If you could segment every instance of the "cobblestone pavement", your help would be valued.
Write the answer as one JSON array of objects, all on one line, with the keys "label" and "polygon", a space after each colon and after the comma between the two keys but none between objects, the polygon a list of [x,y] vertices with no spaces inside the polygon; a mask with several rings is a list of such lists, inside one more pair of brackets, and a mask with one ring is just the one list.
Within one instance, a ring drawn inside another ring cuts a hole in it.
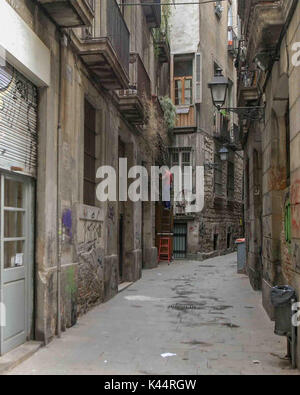
[{"label": "cobblestone pavement", "polygon": [[[200,374],[299,374],[289,368],[289,362],[284,359],[286,348],[286,339],[273,335],[273,324],[268,318],[261,305],[261,294],[253,291],[246,276],[236,274],[236,255],[232,254],[202,262],[177,262],[169,266],[164,264],[156,269],[143,272],[143,278],[108,302],[95,308],[79,320],[78,324],[64,333],[61,339],[58,338],[8,374]],[[166,358],[161,357],[165,353],[177,354]]]}]

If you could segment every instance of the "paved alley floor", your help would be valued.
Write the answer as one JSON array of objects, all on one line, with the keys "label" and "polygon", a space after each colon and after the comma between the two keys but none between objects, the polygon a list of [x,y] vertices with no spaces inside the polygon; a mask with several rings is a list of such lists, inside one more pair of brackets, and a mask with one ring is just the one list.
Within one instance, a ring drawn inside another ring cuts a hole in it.
[{"label": "paved alley floor", "polygon": [[[46,347],[39,350],[36,354],[8,374],[174,374],[178,375],[195,374],[298,374],[298,371],[292,371],[284,358],[286,351],[286,340],[273,334],[273,324],[268,318],[261,305],[261,294],[251,290],[247,276],[236,274],[236,253],[202,262],[177,262],[169,266],[165,264],[156,269],[143,272],[143,278],[105,304],[99,306],[80,319],[77,325],[64,333],[61,339],[56,339]],[[161,357],[165,353],[177,354],[166,358]]]}]

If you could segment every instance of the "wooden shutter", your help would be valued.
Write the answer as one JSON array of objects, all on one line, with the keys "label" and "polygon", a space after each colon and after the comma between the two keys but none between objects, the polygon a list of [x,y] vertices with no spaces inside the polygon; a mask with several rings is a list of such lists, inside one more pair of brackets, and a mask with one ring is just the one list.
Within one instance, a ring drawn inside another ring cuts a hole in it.
[{"label": "wooden shutter", "polygon": [[200,53],[196,53],[195,56],[195,77],[194,79],[195,83],[194,82],[195,89],[194,87],[195,95],[195,104],[199,104],[202,103],[202,56]]}]

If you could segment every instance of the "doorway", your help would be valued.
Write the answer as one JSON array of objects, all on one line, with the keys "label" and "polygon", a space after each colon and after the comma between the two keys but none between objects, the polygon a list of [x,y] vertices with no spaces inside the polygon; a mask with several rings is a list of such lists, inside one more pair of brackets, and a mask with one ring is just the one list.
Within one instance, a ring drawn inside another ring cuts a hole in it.
[{"label": "doorway", "polygon": [[[123,268],[124,264],[124,226],[125,206],[125,202],[123,201],[119,201],[118,204],[119,208],[118,225],[118,246],[119,268],[119,283],[123,283],[123,276],[124,272]],[[119,137],[118,142],[118,158],[125,158],[125,147],[126,149],[125,144]],[[119,195],[119,190],[118,193]]]},{"label": "doorway", "polygon": [[32,333],[33,317],[33,247],[34,225],[34,185],[32,180],[27,177],[0,172],[0,257],[0,301],[2,309],[2,321],[0,327],[0,356],[20,345],[30,338]]},{"label": "doorway", "polygon": [[175,223],[174,226],[174,251],[173,251],[175,260],[176,259],[182,259],[186,258],[187,250],[187,224],[185,223]]}]

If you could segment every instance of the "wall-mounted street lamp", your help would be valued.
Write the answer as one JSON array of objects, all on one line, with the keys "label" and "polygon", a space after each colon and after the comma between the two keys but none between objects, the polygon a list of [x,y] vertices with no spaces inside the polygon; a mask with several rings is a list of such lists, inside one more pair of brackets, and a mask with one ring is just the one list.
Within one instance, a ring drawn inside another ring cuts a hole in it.
[{"label": "wall-mounted street lamp", "polygon": [[228,161],[229,155],[229,151],[224,145],[224,148],[223,146],[219,152],[221,160],[221,161],[225,162]]},{"label": "wall-mounted street lamp", "polygon": [[[219,153],[221,161],[224,162],[228,161],[229,154],[229,150],[224,146],[220,149]],[[210,170],[215,169],[221,166],[220,165],[219,163],[204,163],[204,167],[209,169]]]},{"label": "wall-mounted street lamp", "polygon": [[246,107],[226,108],[223,107],[226,101],[227,94],[229,85],[229,82],[227,78],[223,76],[221,68],[218,68],[214,77],[212,81],[208,85],[211,91],[212,100],[214,105],[218,110],[218,111],[223,110],[234,113],[238,114],[241,119],[244,120],[261,121],[264,117],[265,111],[265,107],[251,106]]}]

